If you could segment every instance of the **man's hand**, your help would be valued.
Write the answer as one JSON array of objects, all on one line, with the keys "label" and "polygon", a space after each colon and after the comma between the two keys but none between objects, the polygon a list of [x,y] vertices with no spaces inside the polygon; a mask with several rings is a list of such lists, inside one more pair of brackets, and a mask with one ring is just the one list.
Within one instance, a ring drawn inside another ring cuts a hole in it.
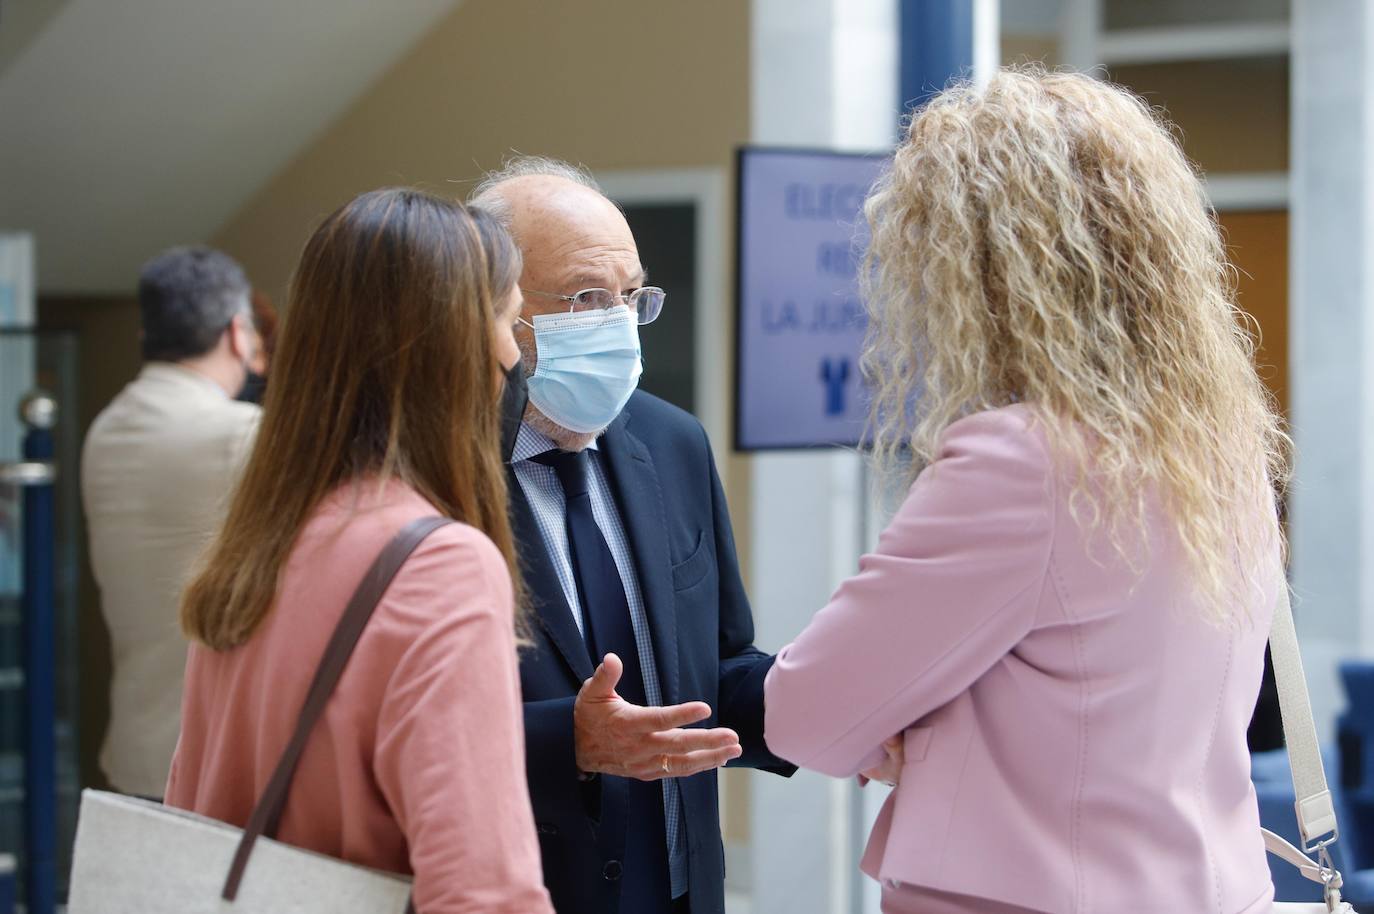
[{"label": "man's hand", "polygon": [[640,707],[625,701],[614,691],[624,670],[620,658],[608,653],[592,678],[584,682],[574,705],[574,727],[576,760],[579,770],[651,781],[669,777],[683,777],[720,767],[742,753],[737,733],[727,728],[705,729],[680,729],[687,725],[708,718],[712,712],[705,702],[691,702],[669,707]]},{"label": "man's hand", "polygon": [[904,742],[902,734],[898,734],[884,741],[883,746],[885,753],[885,760],[874,768],[866,769],[859,775],[861,787],[868,781],[877,781],[890,786],[895,786],[900,782],[902,767],[904,763]]}]

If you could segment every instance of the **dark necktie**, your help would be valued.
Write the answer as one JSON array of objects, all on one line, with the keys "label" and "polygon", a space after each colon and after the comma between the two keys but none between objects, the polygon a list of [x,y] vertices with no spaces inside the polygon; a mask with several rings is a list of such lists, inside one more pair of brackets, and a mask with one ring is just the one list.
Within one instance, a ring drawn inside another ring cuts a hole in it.
[{"label": "dark necktie", "polygon": [[581,606],[588,647],[595,665],[608,653],[617,653],[625,668],[616,692],[627,701],[639,705],[647,703],[638,651],[625,590],[611,551],[593,515],[589,479],[591,457],[589,451],[567,452],[554,450],[535,456],[533,460],[554,469],[564,493],[566,524],[576,587]]},{"label": "dark necktie", "polygon": [[[624,700],[640,706],[647,704],[638,650],[629,611],[628,599],[612,553],[594,518],[589,487],[591,453],[586,450],[574,453],[548,450],[532,459],[554,469],[564,492],[567,533],[578,597],[581,604],[587,643],[595,663],[611,651],[620,657],[625,668],[616,691]],[[620,860],[613,860],[620,885],[620,911],[638,914],[666,914],[672,906],[662,783],[630,779],[623,784],[628,803],[602,805],[600,829]]]}]

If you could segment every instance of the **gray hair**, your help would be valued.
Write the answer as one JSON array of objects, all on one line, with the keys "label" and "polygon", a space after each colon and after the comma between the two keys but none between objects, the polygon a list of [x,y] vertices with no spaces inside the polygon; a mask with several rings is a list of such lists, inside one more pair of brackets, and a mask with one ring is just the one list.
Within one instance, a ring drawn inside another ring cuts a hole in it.
[{"label": "gray hair", "polygon": [[586,167],[550,157],[534,155],[516,155],[504,161],[499,169],[486,173],[469,195],[468,204],[484,210],[492,215],[508,229],[511,222],[510,204],[497,189],[500,185],[517,178],[533,176],[560,177],[604,195],[604,191]]},{"label": "gray hair", "polygon": [[243,269],[234,259],[219,251],[204,246],[183,246],[169,249],[149,260],[141,270],[138,291],[143,333],[142,349],[144,360],[177,361],[202,355],[213,349],[234,318],[241,313],[250,313],[251,286]]}]

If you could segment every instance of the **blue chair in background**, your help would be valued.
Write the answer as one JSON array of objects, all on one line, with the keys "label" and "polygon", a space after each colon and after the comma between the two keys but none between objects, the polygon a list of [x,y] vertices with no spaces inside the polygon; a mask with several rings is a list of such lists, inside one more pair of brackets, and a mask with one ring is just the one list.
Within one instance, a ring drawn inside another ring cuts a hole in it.
[{"label": "blue chair in background", "polygon": [[[1252,754],[1252,777],[1258,800],[1261,825],[1299,847],[1302,843],[1298,831],[1291,771],[1286,748]],[[1271,855],[1269,861],[1277,901],[1300,902],[1319,902],[1323,899],[1321,887],[1302,876],[1295,867]],[[1349,858],[1343,831],[1340,842],[1333,848],[1333,859],[1345,877],[1350,868],[1348,862]],[[1329,778],[1334,774],[1332,752],[1323,752]],[[1338,796],[1336,812],[1344,827],[1344,820]]]},{"label": "blue chair in background", "polygon": [[1351,660],[1340,664],[1340,675],[1347,698],[1347,708],[1338,720],[1339,776],[1334,779],[1339,786],[1339,810],[1342,831],[1340,844],[1346,848],[1346,857],[1353,872],[1346,876],[1347,894],[1352,903],[1374,908],[1374,661]]},{"label": "blue chair in background", "polygon": [[1342,823],[1342,843],[1350,842],[1350,854],[1360,869],[1374,868],[1374,661],[1345,661],[1340,667],[1340,674],[1347,698],[1347,708],[1338,720],[1337,731],[1340,754],[1340,787],[1344,802],[1345,817]]},{"label": "blue chair in background", "polygon": [[14,914],[17,900],[16,874],[17,864],[15,857],[9,854],[0,854],[0,914]]},{"label": "blue chair in background", "polygon": [[[1333,858],[1344,877],[1343,897],[1357,909],[1374,911],[1374,661],[1347,661],[1339,667],[1348,703],[1337,724],[1337,749],[1324,748],[1323,757],[1340,824],[1340,839],[1333,849]],[[1286,749],[1252,754],[1252,776],[1259,803],[1261,825],[1301,847],[1297,827],[1290,767]],[[1320,901],[1320,888],[1300,875],[1294,867],[1270,857],[1277,901]]]}]

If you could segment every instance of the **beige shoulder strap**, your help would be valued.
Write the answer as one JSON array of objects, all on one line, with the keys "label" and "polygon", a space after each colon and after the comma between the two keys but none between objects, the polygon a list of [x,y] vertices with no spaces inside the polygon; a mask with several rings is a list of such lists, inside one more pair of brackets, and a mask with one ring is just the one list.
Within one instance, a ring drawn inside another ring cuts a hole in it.
[{"label": "beige shoulder strap", "polygon": [[290,784],[310,734],[323,712],[374,610],[400,568],[422,541],[437,529],[454,522],[449,518],[429,517],[413,521],[400,531],[379,554],[352,596],[323,655],[308,692],[291,739],[247,823],[232,863],[222,894],[223,900],[234,901],[255,843],[260,836],[274,837],[288,795]]}]

